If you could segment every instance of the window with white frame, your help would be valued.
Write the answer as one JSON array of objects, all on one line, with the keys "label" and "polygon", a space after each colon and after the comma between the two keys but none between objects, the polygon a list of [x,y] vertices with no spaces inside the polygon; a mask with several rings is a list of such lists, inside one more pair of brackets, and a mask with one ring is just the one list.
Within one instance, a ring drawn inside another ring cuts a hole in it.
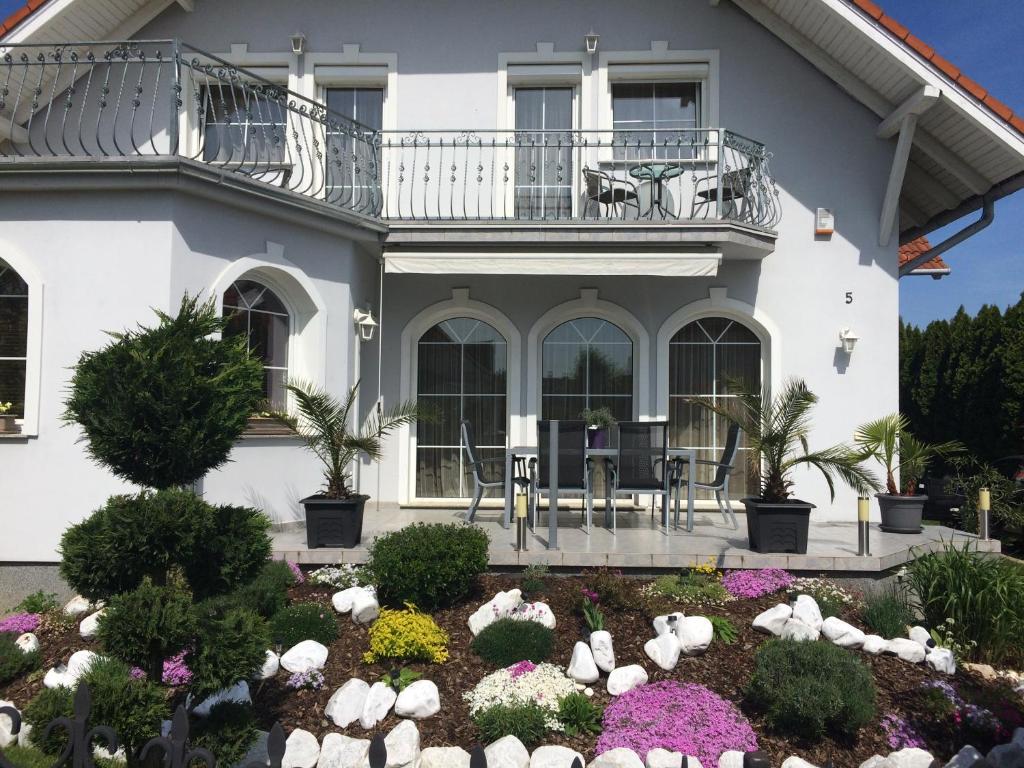
[{"label": "window with white frame", "polygon": [[515,206],[517,219],[566,218],[571,215],[573,173],[572,140],[574,89],[570,87],[519,87],[514,89],[515,129]]},{"label": "window with white frame", "polygon": [[624,81],[611,84],[613,128],[615,132],[615,159],[639,160],[650,159],[688,159],[694,157],[695,145],[703,141],[698,132],[702,125],[701,106],[701,84],[697,82],[674,82],[666,81],[640,82]]},{"label": "window with white frame", "polygon": [[200,90],[202,122],[203,160],[209,162],[226,162],[249,166],[282,163],[286,157],[286,110],[280,94],[269,88],[213,82],[203,85]]},{"label": "window with white frame", "polygon": [[223,299],[223,312],[227,320],[224,336],[242,335],[246,337],[250,354],[262,361],[264,369],[264,393],[270,407],[279,410],[284,410],[287,400],[287,390],[289,342],[291,330],[291,316],[285,305],[271,288],[253,279],[238,279],[225,291]]},{"label": "window with white frame", "polygon": [[8,414],[20,418],[25,415],[26,382],[29,311],[28,285],[7,262],[0,258],[0,403],[11,403]]},{"label": "window with white frame", "polygon": [[551,330],[542,343],[542,419],[577,420],[583,410],[607,407],[618,421],[633,419],[633,344],[629,336],[618,326],[601,318],[581,317],[564,323]]},{"label": "window with white frame", "polygon": [[364,208],[372,205],[376,187],[373,178],[376,171],[376,147],[372,133],[383,128],[384,89],[373,87],[330,87],[325,90],[325,102],[329,111],[356,122],[356,128],[330,121],[327,127],[326,170],[326,197],[328,201]]}]

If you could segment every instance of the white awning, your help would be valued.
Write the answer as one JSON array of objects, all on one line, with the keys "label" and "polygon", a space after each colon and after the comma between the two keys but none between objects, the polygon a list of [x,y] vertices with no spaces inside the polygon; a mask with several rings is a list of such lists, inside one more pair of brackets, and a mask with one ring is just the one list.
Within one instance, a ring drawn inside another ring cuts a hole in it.
[{"label": "white awning", "polygon": [[721,253],[704,251],[659,251],[655,253],[584,253],[564,251],[530,252],[510,251],[484,252],[437,251],[395,252],[385,252],[385,272],[395,274],[489,274],[534,275],[623,276],[710,277],[716,275],[722,259]]}]

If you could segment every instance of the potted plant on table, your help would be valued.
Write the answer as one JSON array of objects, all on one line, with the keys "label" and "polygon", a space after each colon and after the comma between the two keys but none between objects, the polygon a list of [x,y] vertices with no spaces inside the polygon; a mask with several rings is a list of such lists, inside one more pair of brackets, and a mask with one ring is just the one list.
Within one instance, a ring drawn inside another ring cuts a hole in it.
[{"label": "potted plant on table", "polygon": [[10,402],[0,402],[0,433],[14,433],[16,430],[15,416],[11,411],[14,405]]},{"label": "potted plant on table", "polygon": [[333,547],[351,548],[360,544],[364,505],[369,496],[356,493],[351,486],[351,465],[361,453],[376,461],[382,457],[382,439],[401,426],[413,423],[421,413],[414,402],[404,402],[386,411],[377,406],[360,429],[354,431],[349,426],[359,384],[354,385],[342,401],[323,389],[301,382],[287,385],[294,398],[299,418],[277,413],[278,419],[292,425],[309,450],[319,458],[323,467],[324,487],[321,492],[302,499],[306,517],[307,543],[308,548]]},{"label": "potted plant on table", "polygon": [[835,475],[861,494],[878,487],[875,477],[861,465],[863,455],[842,444],[811,452],[808,446],[811,408],[819,401],[802,380],[792,379],[785,383],[781,392],[774,398],[767,386],[759,393],[746,392],[741,382],[729,382],[729,392],[733,395],[724,406],[708,398],[689,398],[690,402],[704,406],[740,426],[746,436],[752,471],[760,477],[759,496],[741,499],[746,511],[749,545],[754,551],[806,553],[809,516],[814,504],[792,497],[792,471],[801,465],[813,466],[819,470],[827,482],[832,501],[835,497],[834,480]]},{"label": "potted plant on table", "polygon": [[586,408],[580,413],[580,417],[587,425],[588,447],[598,449],[607,448],[609,432],[616,425],[616,420],[608,407],[600,407],[595,409]]},{"label": "potted plant on table", "polygon": [[[955,441],[937,444],[926,444],[908,432],[909,422],[902,413],[893,413],[863,425],[857,429],[855,440],[863,458],[877,460],[886,469],[886,493],[876,493],[881,513],[881,529],[897,533],[917,533],[921,531],[922,511],[929,496],[918,493],[918,483],[933,458],[951,456],[963,450],[963,446]],[[898,471],[902,488],[895,480]]]}]

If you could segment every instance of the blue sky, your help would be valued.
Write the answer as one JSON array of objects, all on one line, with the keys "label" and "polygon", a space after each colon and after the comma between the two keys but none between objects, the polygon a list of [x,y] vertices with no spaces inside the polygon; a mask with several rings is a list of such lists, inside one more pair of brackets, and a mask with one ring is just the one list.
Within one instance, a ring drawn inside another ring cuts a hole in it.
[{"label": "blue sky", "polygon": [[[1019,46],[1024,37],[1024,4],[1019,0],[881,0],[881,6],[1017,112],[1024,112],[1024,70],[1020,63]],[[922,325],[933,319],[950,317],[961,304],[973,314],[984,303],[1006,306],[1016,301],[1024,287],[1024,190],[996,204],[996,220],[989,228],[946,254],[946,258],[953,271],[952,275],[937,281],[927,278],[912,277],[900,280],[901,312],[905,319]],[[21,5],[21,0],[0,0],[0,17]],[[961,227],[968,220],[930,235],[934,243]]]}]

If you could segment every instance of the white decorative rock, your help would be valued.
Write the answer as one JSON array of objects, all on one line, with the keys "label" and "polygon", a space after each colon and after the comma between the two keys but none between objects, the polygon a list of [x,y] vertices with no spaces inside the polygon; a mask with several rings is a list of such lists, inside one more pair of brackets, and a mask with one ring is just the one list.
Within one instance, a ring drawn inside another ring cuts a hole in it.
[{"label": "white decorative rock", "polygon": [[299,673],[323,669],[328,656],[328,649],[319,642],[312,640],[304,640],[292,647],[280,657],[280,665],[290,672]]},{"label": "white decorative rock", "polygon": [[681,650],[680,642],[674,633],[660,635],[648,641],[644,646],[644,650],[647,655],[657,666],[666,671],[670,671],[675,668],[679,658]]},{"label": "white decorative rock", "polygon": [[661,748],[656,748],[651,750],[647,754],[645,764],[645,768],[682,768],[685,755],[679,752],[674,752]]},{"label": "white decorative rock", "polygon": [[588,768],[645,768],[644,763],[635,752],[627,748],[615,748],[602,753],[589,764]]},{"label": "white decorative rock", "polygon": [[[17,738],[17,745],[24,748],[34,748],[34,744],[32,740],[31,735],[33,729],[31,724],[23,722]],[[2,724],[0,724],[0,728],[3,728]]]},{"label": "white decorative rock", "polygon": [[955,657],[952,651],[946,648],[933,648],[928,651],[925,660],[928,667],[938,672],[949,675],[955,674],[956,670],[956,662]]},{"label": "white decorative rock", "polygon": [[59,665],[48,670],[44,676],[43,680],[43,684],[45,688],[53,689],[61,686],[70,687],[72,686],[66,682],[67,668],[63,665]]},{"label": "white decorative rock", "polygon": [[779,604],[761,613],[753,620],[752,625],[755,630],[768,634],[780,636],[785,622],[791,618],[793,614],[793,610],[789,605]]},{"label": "white decorative rock", "polygon": [[372,591],[372,588],[366,588],[358,586],[354,586],[340,591],[336,593],[332,596],[332,604],[335,610],[339,613],[349,613],[352,609],[353,602],[356,596],[365,592]]},{"label": "white decorative rock", "polygon": [[317,764],[317,768],[359,768],[365,763],[370,743],[368,739],[356,739],[332,732],[325,735],[320,750],[320,754]]},{"label": "white decorative rock", "polygon": [[713,626],[707,618],[702,616],[688,616],[680,619],[676,622],[675,633],[679,643],[682,655],[694,656],[703,654],[711,644],[713,636]]},{"label": "white decorative rock", "polygon": [[607,682],[607,692],[614,696],[620,695],[640,685],[647,683],[649,677],[643,667],[634,664],[616,668],[609,675]]},{"label": "white decorative rock", "polygon": [[358,678],[353,678],[335,691],[328,701],[323,713],[338,727],[345,728],[360,718],[370,688],[369,684]]},{"label": "white decorative rock", "polygon": [[879,655],[889,650],[889,645],[888,641],[878,635],[866,635],[861,649],[865,652],[874,655]]},{"label": "white decorative rock", "polygon": [[886,768],[886,757],[876,754],[861,763],[858,768]]},{"label": "white decorative rock", "polygon": [[38,651],[40,647],[40,643],[37,636],[32,633],[24,633],[15,640],[15,644],[22,652],[26,654]]},{"label": "white decorative rock", "polygon": [[280,668],[280,657],[273,651],[267,649],[264,663],[257,677],[260,680],[265,680],[275,677]]},{"label": "white decorative rock", "polygon": [[431,747],[423,750],[420,757],[419,768],[469,768],[470,762],[470,754],[460,747]]},{"label": "white decorative rock", "polygon": [[367,589],[364,589],[352,598],[351,613],[353,622],[360,625],[368,625],[377,619],[380,613],[380,607],[375,592]]},{"label": "white decorative rock", "polygon": [[970,768],[979,760],[984,759],[984,757],[977,749],[970,745],[966,745],[947,763],[944,768]]},{"label": "white decorative rock", "polygon": [[781,639],[792,640],[799,642],[810,642],[817,641],[820,635],[819,631],[794,617],[785,622],[782,629]]},{"label": "white decorative rock", "polygon": [[62,611],[69,617],[77,617],[86,614],[91,609],[91,603],[81,595],[77,595],[67,602]]},{"label": "white decorative rock", "polygon": [[888,768],[929,768],[934,760],[933,756],[925,750],[917,748],[906,748],[890,753],[887,757],[885,763]]},{"label": "white decorative rock", "polygon": [[921,644],[909,639],[903,638],[895,638],[889,641],[889,645],[887,652],[895,655],[905,661],[912,663],[922,663],[925,659],[925,649]]},{"label": "white decorative rock", "polygon": [[822,625],[821,632],[829,641],[838,646],[846,648],[858,649],[863,646],[866,633],[834,616],[826,618]]},{"label": "white decorative rock", "polygon": [[415,766],[419,757],[420,749],[420,741],[418,729],[412,720],[402,720],[385,738],[385,744],[387,751],[387,761],[384,768],[399,768]]},{"label": "white decorative rock", "polygon": [[484,749],[488,768],[529,768],[530,762],[530,753],[518,738],[511,735],[507,735],[489,745]]},{"label": "white decorative rock", "polygon": [[615,669],[616,663],[611,633],[606,630],[599,630],[591,633],[590,640],[590,648],[597,666],[602,672],[609,673]]},{"label": "white decorative rock", "polygon": [[439,692],[435,683],[428,680],[418,680],[408,686],[398,694],[395,704],[395,713],[400,717],[407,717],[415,719],[425,719],[438,713],[441,708]]},{"label": "white decorative rock", "polygon": [[819,607],[814,598],[808,595],[800,594],[794,602],[792,618],[801,621],[816,630],[820,631],[823,624],[823,618]]},{"label": "white decorative rock", "polygon": [[585,643],[581,641],[576,641],[566,674],[576,682],[584,685],[596,682],[599,678],[599,672],[591,648]]},{"label": "white decorative rock", "polygon": [[81,650],[71,655],[67,665],[59,665],[49,670],[44,677],[43,684],[48,688],[64,687],[73,688],[81,677],[90,667],[94,659],[98,658],[97,654],[88,650]]},{"label": "white decorative rock", "polygon": [[791,756],[783,761],[781,768],[818,768],[811,763],[797,756]]},{"label": "white decorative rock", "polygon": [[365,698],[362,712],[360,716],[360,725],[367,730],[374,727],[387,716],[398,697],[392,687],[381,682],[376,682],[370,688]]},{"label": "white decorative rock", "polygon": [[927,650],[935,644],[928,630],[922,626],[916,625],[918,626],[912,626],[909,631],[909,639],[910,639],[918,643]]},{"label": "white decorative rock", "polygon": [[518,620],[528,620],[537,622],[550,629],[555,629],[556,625],[556,619],[554,614],[550,607],[544,602],[524,603],[511,612],[510,618]]},{"label": "white decorative rock", "polygon": [[302,729],[294,729],[286,740],[286,747],[282,762],[282,768],[313,768],[317,765],[320,755],[320,747],[317,738],[311,733]]},{"label": "white decorative rock", "polygon": [[[0,714],[0,748],[5,748],[14,744],[17,742],[17,735],[12,733],[13,727],[12,719],[8,715]],[[0,700],[0,708],[7,707],[17,709],[12,701]]]},{"label": "white decorative rock", "polygon": [[230,687],[220,690],[205,699],[192,709],[192,713],[200,718],[208,716],[213,707],[221,703],[228,702],[247,704],[251,702],[249,687],[247,681],[240,681]]},{"label": "white decorative rock", "polygon": [[581,764],[585,764],[583,756],[570,748],[559,745],[546,745],[536,748],[530,758],[529,768],[570,768],[577,757]]},{"label": "white decorative rock", "polygon": [[82,639],[89,640],[94,639],[98,632],[99,622],[106,609],[101,609],[89,615],[80,622],[79,633]]},{"label": "white decorative rock", "polygon": [[736,750],[727,750],[720,755],[718,764],[718,768],[743,768],[744,752]]},{"label": "white decorative rock", "polygon": [[499,592],[489,601],[483,605],[471,615],[468,621],[469,628],[474,636],[495,621],[509,617],[523,602],[521,590],[513,589],[506,592]]},{"label": "white decorative rock", "polygon": [[655,617],[653,621],[653,627],[656,635],[660,635],[672,632],[674,633],[675,623],[685,615],[681,611],[669,614]]}]

